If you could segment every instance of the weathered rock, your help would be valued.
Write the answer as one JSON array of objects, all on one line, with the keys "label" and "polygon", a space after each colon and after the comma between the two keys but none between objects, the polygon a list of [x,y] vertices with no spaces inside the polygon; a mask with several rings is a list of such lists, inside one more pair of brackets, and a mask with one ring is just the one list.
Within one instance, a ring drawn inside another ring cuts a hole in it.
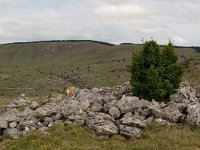
[{"label": "weathered rock", "polygon": [[153,106],[154,107],[160,109],[161,109],[161,107],[159,103],[154,100],[151,101],[153,102],[151,102]]},{"label": "weathered rock", "polygon": [[74,116],[69,116],[68,119],[70,121],[77,125],[84,126],[85,125],[85,121],[83,117],[81,116],[76,115]]},{"label": "weathered rock", "polygon": [[5,135],[12,139],[16,139],[20,137],[21,135],[21,133],[18,129],[14,128],[8,128],[10,129],[6,129],[4,132]]},{"label": "weathered rock", "polygon": [[5,119],[1,118],[0,119],[0,128],[4,129],[8,128],[8,123]]},{"label": "weathered rock", "polygon": [[175,105],[171,105],[169,106],[164,108],[163,111],[163,117],[162,118],[166,120],[170,120],[168,121],[175,123],[180,123],[181,119],[183,115],[179,110],[177,106]]},{"label": "weathered rock", "polygon": [[145,118],[145,117],[138,114],[133,115],[130,111],[129,113],[125,114],[121,120],[120,119],[121,123],[121,124],[129,126],[138,127],[142,127],[140,128],[146,127],[146,123],[144,122]]},{"label": "weathered rock", "polygon": [[150,117],[146,119],[143,121],[146,125],[149,125],[151,122],[152,124],[153,118],[154,117]]},{"label": "weathered rock", "polygon": [[18,110],[17,109],[13,109],[5,113],[2,117],[3,118],[5,118],[3,119],[9,122],[14,122],[12,121],[18,122],[20,120],[19,116],[20,114]]},{"label": "weathered rock", "polygon": [[151,109],[145,109],[141,111],[141,115],[146,117],[146,118],[150,116],[151,116],[152,112],[151,114]]},{"label": "weathered rock", "polygon": [[156,121],[159,125],[163,126],[167,126],[170,127],[175,126],[175,124],[168,121],[164,120],[160,118],[156,118],[158,119],[155,119],[155,123]]},{"label": "weathered rock", "polygon": [[25,127],[22,133],[24,135],[31,131],[29,127]]},{"label": "weathered rock", "polygon": [[141,101],[140,101],[138,97],[128,97],[124,95],[118,102],[116,107],[119,109],[122,114],[124,114],[129,112],[133,112],[137,110],[137,109],[142,107],[143,105]]},{"label": "weathered rock", "polygon": [[80,103],[81,107],[81,108],[84,112],[85,111],[90,107],[90,103],[89,100],[84,100],[86,101],[81,101],[81,105]]},{"label": "weathered rock", "polygon": [[39,106],[39,104],[37,102],[33,101],[29,107],[31,108],[29,109],[36,110]]},{"label": "weathered rock", "polygon": [[117,86],[114,87],[113,90],[112,94],[117,97],[120,98],[124,95],[128,95],[128,96],[132,95],[133,88],[132,87],[130,83],[131,82],[125,82],[123,85]]},{"label": "weathered rock", "polygon": [[118,134],[118,127],[113,123],[114,121],[114,119],[110,116],[106,114],[102,113],[92,113],[88,115],[88,120],[86,120],[86,123],[90,129],[96,133],[96,134],[101,135],[106,135],[110,136],[113,135]]},{"label": "weathered rock", "polygon": [[38,121],[37,128],[38,129],[40,129],[45,127],[45,125],[43,123],[39,122]]},{"label": "weathered rock", "polygon": [[163,111],[162,113],[161,109],[154,107],[152,107],[150,108],[152,116],[155,118],[162,118],[163,116]]},{"label": "weathered rock", "polygon": [[45,117],[44,120],[43,124],[46,126],[49,126],[50,124],[50,127],[53,121],[54,120],[50,117]]},{"label": "weathered rock", "polygon": [[11,128],[15,128],[17,126],[17,122],[12,122],[10,123],[9,124],[10,129]]},{"label": "weathered rock", "polygon": [[162,103],[161,101],[160,106],[162,109],[168,105],[163,102]]},{"label": "weathered rock", "polygon": [[23,112],[21,112],[20,116],[27,117],[34,114],[34,111],[28,107],[26,107]]},{"label": "weathered rock", "polygon": [[120,113],[119,109],[115,107],[111,107],[109,110],[109,114],[115,119],[120,117],[121,114]]},{"label": "weathered rock", "polygon": [[54,121],[60,120],[64,117],[63,116],[61,113],[57,113],[56,115],[52,117]]},{"label": "weathered rock", "polygon": [[200,126],[200,105],[198,102],[197,104],[193,104],[189,105],[187,110],[188,114],[187,117],[187,121],[190,125],[195,126]]},{"label": "weathered rock", "polygon": [[61,112],[63,115],[63,116],[67,118],[69,116],[74,115],[78,115],[83,113],[83,111],[80,106],[80,103],[78,101],[74,100],[70,100],[66,105],[64,105],[61,111]]},{"label": "weathered rock", "polygon": [[50,116],[55,113],[57,112],[57,107],[59,107],[55,105],[57,104],[52,103],[50,104],[48,104],[42,107],[37,108],[34,112],[35,116],[41,118],[43,117]]},{"label": "weathered rock", "polygon": [[140,138],[142,135],[142,130],[138,128],[130,126],[122,125],[120,125],[120,134],[129,138],[132,137]]},{"label": "weathered rock", "polygon": [[89,110],[86,112],[100,112],[103,108],[101,104],[97,103],[93,103],[91,107],[87,109]]},{"label": "weathered rock", "polygon": [[170,96],[170,100],[173,101],[175,101],[177,103],[184,103],[188,105],[193,102],[199,101],[198,100],[196,96],[196,90],[189,85],[190,84],[186,82],[182,82],[178,91],[176,91],[178,92]]},{"label": "weathered rock", "polygon": [[35,118],[31,118],[31,120],[23,120],[19,122],[20,129],[24,130],[26,127],[27,127],[32,130],[36,129],[36,125],[39,123],[39,120]]}]

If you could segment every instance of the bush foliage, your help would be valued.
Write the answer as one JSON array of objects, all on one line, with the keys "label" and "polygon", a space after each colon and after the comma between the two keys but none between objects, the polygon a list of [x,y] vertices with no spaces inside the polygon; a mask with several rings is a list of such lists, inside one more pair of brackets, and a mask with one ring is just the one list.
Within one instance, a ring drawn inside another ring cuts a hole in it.
[{"label": "bush foliage", "polygon": [[150,100],[154,99],[158,101],[162,101],[160,100],[166,99],[178,89],[180,84],[183,73],[183,70],[181,66],[176,63],[177,59],[177,58],[174,52],[174,47],[172,43],[173,42],[169,42],[167,46],[165,46],[161,51],[161,49],[157,43],[153,40],[145,42],[145,43],[142,50],[138,53],[133,53],[132,59],[131,72],[131,84],[134,88],[134,91],[137,96]]}]

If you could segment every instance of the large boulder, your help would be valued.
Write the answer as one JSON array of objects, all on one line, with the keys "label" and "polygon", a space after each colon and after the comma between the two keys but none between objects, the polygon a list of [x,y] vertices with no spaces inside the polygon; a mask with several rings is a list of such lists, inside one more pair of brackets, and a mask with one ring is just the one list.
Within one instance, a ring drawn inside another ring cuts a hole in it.
[{"label": "large boulder", "polygon": [[18,122],[20,119],[20,113],[17,109],[13,109],[9,111],[3,114],[4,115],[0,118],[2,118],[8,122],[14,122],[12,121]]},{"label": "large boulder", "polygon": [[163,111],[163,117],[162,118],[166,120],[168,120],[173,123],[179,123],[183,121],[182,119],[183,115],[179,110],[177,105],[171,105],[169,106],[164,108]]},{"label": "large boulder", "polygon": [[124,136],[129,138],[132,137],[140,138],[142,135],[142,130],[138,128],[130,126],[122,125],[120,125],[120,134]]},{"label": "large boulder", "polygon": [[39,104],[37,102],[33,101],[29,107],[31,108],[29,109],[36,110],[39,106]]},{"label": "large boulder", "polygon": [[80,102],[75,100],[70,100],[70,101],[62,106],[61,107],[61,113],[65,118],[69,118],[67,117],[74,115],[79,115],[83,113],[83,110],[81,109]]},{"label": "large boulder", "polygon": [[163,117],[163,113],[162,110],[156,107],[152,107],[150,108],[152,116],[155,118],[162,118]]},{"label": "large boulder", "polygon": [[68,120],[74,124],[81,126],[84,126],[85,125],[85,121],[84,117],[76,115],[71,115],[73,116],[70,116],[69,115]]},{"label": "large boulder", "polygon": [[175,102],[178,103],[184,103],[188,105],[193,102],[197,102],[198,100],[196,96],[196,90],[192,87],[191,87],[189,83],[185,82],[182,82],[180,86],[180,87],[176,93],[170,96],[170,100]]},{"label": "large boulder", "polygon": [[100,113],[89,113],[87,117],[86,123],[88,127],[98,135],[103,136],[107,135],[109,136],[113,135],[118,134],[118,128],[114,123],[114,119],[110,116],[108,114]]},{"label": "large boulder", "polygon": [[8,122],[4,119],[6,118],[0,118],[0,129],[4,129],[8,128]]},{"label": "large boulder", "polygon": [[42,107],[37,108],[34,112],[34,115],[39,118],[43,118],[48,116],[48,117],[53,115],[57,113],[60,109],[60,106],[53,102],[51,103],[49,103],[45,105]]},{"label": "large boulder", "polygon": [[90,103],[89,100],[83,100],[79,103],[81,103],[80,106],[83,111],[85,111],[90,107]]},{"label": "large boulder", "polygon": [[190,125],[195,126],[200,126],[200,103],[194,103],[196,104],[192,104],[188,106],[187,113],[188,113],[187,117],[187,121]]},{"label": "large boulder", "polygon": [[145,117],[138,114],[137,113],[133,115],[130,111],[129,113],[125,114],[120,120],[122,125],[124,125],[136,127],[143,128],[147,126],[147,122],[148,124],[149,122],[145,120]]},{"label": "large boulder", "polygon": [[109,110],[109,114],[115,119],[119,118],[121,114],[120,113],[119,109],[116,107],[111,107]]},{"label": "large boulder", "polygon": [[137,109],[142,108],[143,104],[142,101],[140,101],[138,97],[132,97],[126,96],[124,95],[118,102],[116,107],[119,109],[122,114],[124,114],[130,112],[135,112]]},{"label": "large boulder", "polygon": [[6,129],[4,132],[5,136],[7,136],[12,139],[16,139],[20,137],[22,133],[17,129],[15,128],[8,128],[10,129]]}]

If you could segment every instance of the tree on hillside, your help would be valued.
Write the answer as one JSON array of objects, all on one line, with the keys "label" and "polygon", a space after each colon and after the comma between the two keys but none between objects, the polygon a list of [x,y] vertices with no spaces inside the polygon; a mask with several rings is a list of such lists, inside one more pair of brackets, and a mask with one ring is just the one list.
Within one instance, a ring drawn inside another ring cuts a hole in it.
[{"label": "tree on hillside", "polygon": [[150,100],[154,99],[158,101],[165,99],[169,97],[169,95],[173,94],[179,86],[183,74],[183,70],[181,66],[176,63],[177,62],[177,58],[174,52],[174,47],[172,43],[171,42],[161,50],[158,44],[153,40],[144,43],[143,49],[138,53],[133,53],[132,59],[131,72],[131,84],[133,87],[136,95],[146,99]]}]

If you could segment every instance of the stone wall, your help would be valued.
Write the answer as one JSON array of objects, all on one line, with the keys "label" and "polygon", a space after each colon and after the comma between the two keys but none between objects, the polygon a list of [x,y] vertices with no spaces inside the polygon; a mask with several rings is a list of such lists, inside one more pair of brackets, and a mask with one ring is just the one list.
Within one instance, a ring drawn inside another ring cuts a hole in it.
[{"label": "stone wall", "polygon": [[[0,136],[5,137],[9,137],[13,139],[16,139],[29,132],[35,130],[43,131],[57,123],[63,123],[64,125],[73,124],[82,126],[86,126],[97,135],[106,138],[108,138],[113,135],[119,134],[126,137],[141,137],[143,129],[147,127],[152,121],[154,121],[161,125],[172,126],[181,126],[186,122],[192,126],[200,126],[200,94],[187,83],[181,83],[180,89],[174,94],[170,96],[170,102],[166,103],[159,103],[154,101],[150,102],[146,100],[133,96],[131,92],[133,90],[128,82],[122,85],[110,88],[93,88],[92,90],[84,89],[76,89],[76,93],[72,96],[69,97],[61,95],[58,96],[52,101],[40,107],[37,102],[31,100],[22,95],[11,104],[3,107],[2,109],[8,109],[0,118]],[[20,112],[17,108],[21,107],[25,107],[24,111]]]}]

